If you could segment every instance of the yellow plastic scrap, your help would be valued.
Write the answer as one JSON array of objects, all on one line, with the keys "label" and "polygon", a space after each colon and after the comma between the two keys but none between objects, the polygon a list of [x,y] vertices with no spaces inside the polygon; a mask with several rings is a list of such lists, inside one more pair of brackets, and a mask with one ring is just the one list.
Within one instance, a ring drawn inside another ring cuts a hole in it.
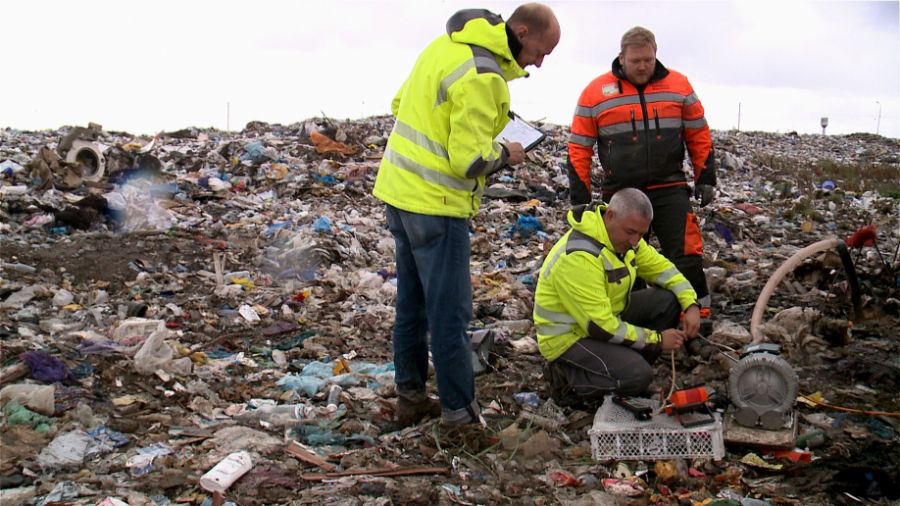
[{"label": "yellow plastic scrap", "polygon": [[745,455],[741,460],[742,463],[755,467],[773,470],[779,470],[783,468],[783,464],[771,464],[765,461],[760,457],[756,454],[751,452]]},{"label": "yellow plastic scrap", "polygon": [[83,308],[83,306],[79,304],[75,303],[71,303],[64,306],[63,305],[63,309],[69,311],[73,311],[71,312],[77,311]]},{"label": "yellow plastic scrap", "polygon": [[237,284],[244,287],[246,291],[252,290],[255,286],[253,281],[247,278],[237,277],[232,277],[228,280],[233,284]]},{"label": "yellow plastic scrap", "polygon": [[270,170],[267,176],[270,179],[281,180],[287,175],[289,171],[289,167],[285,164],[279,163],[275,163],[271,165]]},{"label": "yellow plastic scrap", "polygon": [[339,357],[336,361],[332,371],[333,375],[337,375],[352,372],[347,361],[344,357]]},{"label": "yellow plastic scrap", "polygon": [[654,469],[659,480],[666,482],[674,480],[678,478],[678,471],[675,462],[670,460],[666,461],[659,460],[655,464]]},{"label": "yellow plastic scrap", "polygon": [[209,360],[208,356],[203,352],[194,352],[190,354],[191,362],[197,365],[205,365]]},{"label": "yellow plastic scrap", "polygon": [[179,357],[183,357],[191,355],[191,349],[179,343],[170,343],[171,348],[172,347]]},{"label": "yellow plastic scrap", "polygon": [[816,407],[820,403],[824,403],[825,401],[824,397],[820,390],[808,395],[801,395],[797,397],[797,401],[805,404],[810,407]]}]

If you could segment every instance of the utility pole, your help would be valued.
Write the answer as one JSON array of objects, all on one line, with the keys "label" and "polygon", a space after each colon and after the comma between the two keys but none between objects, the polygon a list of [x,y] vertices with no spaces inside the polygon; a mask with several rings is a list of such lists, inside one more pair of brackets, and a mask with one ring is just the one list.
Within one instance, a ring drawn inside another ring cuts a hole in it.
[{"label": "utility pole", "polygon": [[880,101],[875,101],[878,105],[878,111],[876,127],[876,135],[879,135],[880,129],[880,123],[882,108]]},{"label": "utility pole", "polygon": [[738,107],[737,126],[737,131],[740,131],[741,115],[741,102],[739,102]]},{"label": "utility pole", "polygon": [[228,101],[226,107],[226,132],[230,131],[230,101]]}]

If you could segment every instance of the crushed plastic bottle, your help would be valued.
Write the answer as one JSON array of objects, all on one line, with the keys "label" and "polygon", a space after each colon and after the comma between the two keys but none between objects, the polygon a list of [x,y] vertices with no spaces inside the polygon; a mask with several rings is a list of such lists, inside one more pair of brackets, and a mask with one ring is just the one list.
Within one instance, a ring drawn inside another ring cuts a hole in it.
[{"label": "crushed plastic bottle", "polygon": [[533,392],[529,392],[519,392],[514,394],[513,397],[514,401],[520,405],[536,409],[540,406],[541,400],[537,393]]}]

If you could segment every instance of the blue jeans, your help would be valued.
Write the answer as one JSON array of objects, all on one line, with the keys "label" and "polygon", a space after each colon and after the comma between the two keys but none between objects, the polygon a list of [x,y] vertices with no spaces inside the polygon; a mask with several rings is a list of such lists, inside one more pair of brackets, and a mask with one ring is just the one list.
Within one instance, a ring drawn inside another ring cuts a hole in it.
[{"label": "blue jeans", "polygon": [[469,341],[466,331],[472,316],[472,290],[470,278],[470,243],[467,219],[424,215],[405,211],[386,205],[388,226],[395,240],[397,279],[398,285],[393,340],[396,385],[399,396],[414,398],[425,392],[428,369],[428,332],[431,337],[431,349],[444,421],[466,419],[469,415],[468,407],[476,400]]}]

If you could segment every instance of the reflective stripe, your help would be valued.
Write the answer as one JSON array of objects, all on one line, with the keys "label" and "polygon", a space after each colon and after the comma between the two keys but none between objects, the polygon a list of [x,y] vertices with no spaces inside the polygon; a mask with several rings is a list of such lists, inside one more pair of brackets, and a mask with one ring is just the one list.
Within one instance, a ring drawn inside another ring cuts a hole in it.
[{"label": "reflective stripe", "polygon": [[630,276],[629,271],[626,266],[621,268],[609,269],[605,270],[606,275],[608,283],[617,283],[621,280]]},{"label": "reflective stripe", "polygon": [[[631,95],[611,99],[592,106],[587,106],[577,105],[575,112],[576,116],[593,118],[608,110],[623,105],[640,104],[640,95]],[[685,96],[677,93],[667,92],[660,93],[651,93],[644,96],[646,103],[650,103],[668,101],[681,103],[684,105],[690,105],[699,101],[695,93]]]},{"label": "reflective stripe", "polygon": [[625,323],[620,321],[618,326],[610,341],[609,342],[613,344],[619,344],[625,341],[627,334],[628,325]]},{"label": "reflective stripe", "polygon": [[662,92],[658,93],[651,93],[645,95],[645,100],[647,103],[667,101],[682,103],[686,97],[681,94],[669,92]]},{"label": "reflective stripe", "polygon": [[630,347],[637,349],[643,349],[646,345],[648,337],[647,329],[640,327],[635,327],[636,331],[636,342]]},{"label": "reflective stripe", "polygon": [[690,120],[684,121],[684,126],[687,128],[701,128],[707,126],[707,122],[704,116],[702,118],[695,120]]},{"label": "reflective stripe", "polygon": [[679,274],[678,268],[672,267],[662,272],[653,279],[652,282],[660,286],[664,286],[674,277]]},{"label": "reflective stripe", "polygon": [[[633,124],[629,121],[605,126],[599,129],[599,136],[610,136],[618,134],[627,133],[634,131],[644,131],[644,123],[642,119]],[[659,120],[660,129],[675,129],[683,127],[683,121],[679,118],[663,118]]]},{"label": "reflective stripe", "polygon": [[447,101],[447,92],[450,86],[462,77],[466,72],[475,67],[475,62],[473,58],[472,60],[467,60],[441,80],[435,106],[439,106]]},{"label": "reflective stripe", "polygon": [[578,251],[586,252],[595,256],[599,256],[602,248],[598,247],[595,243],[583,238],[573,238],[571,235],[566,245],[566,253],[572,253]]},{"label": "reflective stripe", "polygon": [[600,128],[598,132],[600,136],[611,136],[626,133],[630,133],[636,130],[643,130],[643,125],[641,124],[634,125],[630,122],[625,122],[621,123],[609,125]]},{"label": "reflective stripe", "polygon": [[392,164],[402,169],[417,175],[428,182],[451,189],[468,192],[474,189],[473,183],[477,185],[477,182],[456,178],[424,166],[406,157],[390,148],[386,148],[383,156]]},{"label": "reflective stripe", "polygon": [[473,59],[464,62],[452,72],[442,79],[439,88],[436,103],[436,107],[447,101],[447,93],[450,87],[458,80],[466,74],[470,69],[475,68],[478,73],[494,73],[502,75],[502,71],[496,59],[490,51],[480,46],[469,45],[473,52]]},{"label": "reflective stripe", "polygon": [[604,246],[594,238],[577,230],[573,230],[568,237],[565,248],[567,254],[576,252],[577,251],[584,251],[596,257],[600,257]]},{"label": "reflective stripe", "polygon": [[[470,163],[466,171],[466,176],[472,178],[479,177],[486,174],[491,173],[499,169],[502,157],[487,160],[479,155]],[[498,143],[494,142],[492,144],[492,148],[501,152],[502,152],[502,149]]]},{"label": "reflective stripe", "polygon": [[475,63],[476,69],[481,73],[487,72],[501,74],[500,68],[496,61],[493,57],[484,57],[480,56],[475,58]]},{"label": "reflective stripe", "polygon": [[576,323],[575,318],[568,314],[554,311],[547,309],[535,304],[533,310],[533,314],[549,321],[560,323],[564,322],[567,323]]},{"label": "reflective stripe", "polygon": [[590,137],[577,134],[571,133],[569,137],[568,142],[588,147],[592,147],[598,140],[594,137]]},{"label": "reflective stripe", "polygon": [[400,136],[427,150],[433,154],[442,158],[449,160],[449,155],[445,148],[439,143],[429,138],[424,134],[416,130],[407,124],[397,120],[393,130]]},{"label": "reflective stripe", "polygon": [[577,105],[574,114],[576,116],[587,118],[593,118],[592,110],[590,107]]},{"label": "reflective stripe", "polygon": [[632,95],[630,96],[625,96],[619,97],[605,101],[590,107],[590,117],[594,117],[608,110],[622,105],[635,104],[640,104],[640,97],[637,95]]},{"label": "reflective stripe", "polygon": [[572,326],[565,324],[546,324],[542,325],[537,325],[536,328],[538,334],[550,337],[562,335],[568,333],[572,330]]},{"label": "reflective stripe", "polygon": [[674,292],[676,295],[680,294],[686,290],[692,289],[692,285],[687,281],[684,281],[677,284],[670,288],[670,291]]},{"label": "reflective stripe", "polygon": [[541,273],[541,276],[546,277],[550,275],[552,267],[557,261],[561,255],[564,251],[564,248],[558,248],[551,259]]}]

